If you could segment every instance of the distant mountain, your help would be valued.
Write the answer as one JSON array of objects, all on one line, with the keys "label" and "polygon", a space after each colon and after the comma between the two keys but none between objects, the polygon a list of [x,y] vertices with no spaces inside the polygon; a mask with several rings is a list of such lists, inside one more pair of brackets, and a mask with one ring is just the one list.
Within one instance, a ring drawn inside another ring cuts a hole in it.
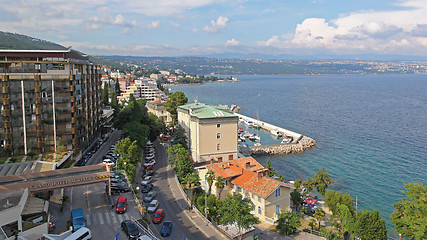
[{"label": "distant mountain", "polygon": [[31,37],[19,34],[0,31],[0,49],[26,50],[64,50],[68,48],[52,42]]}]

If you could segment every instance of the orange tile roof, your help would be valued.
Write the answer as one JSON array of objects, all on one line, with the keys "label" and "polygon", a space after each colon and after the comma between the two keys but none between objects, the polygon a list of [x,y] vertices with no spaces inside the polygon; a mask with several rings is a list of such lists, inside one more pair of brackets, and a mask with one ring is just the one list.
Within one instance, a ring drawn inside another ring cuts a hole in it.
[{"label": "orange tile roof", "polygon": [[[222,162],[217,163],[209,165],[205,165],[208,170],[212,170],[215,174],[216,177],[221,176],[224,178],[229,178],[241,175],[242,174],[242,170],[246,168],[247,170],[252,171],[254,171],[265,168],[252,157],[246,157],[244,158],[240,158],[228,161]],[[249,167],[247,169],[246,166],[247,163]]]},{"label": "orange tile roof", "polygon": [[280,186],[283,186],[289,188],[294,188],[291,184],[284,183],[280,181],[271,178],[267,176],[262,175],[258,178],[258,172],[251,172],[243,169],[243,174],[234,178],[231,182],[236,185],[253,193],[263,198],[267,198],[272,192]]}]

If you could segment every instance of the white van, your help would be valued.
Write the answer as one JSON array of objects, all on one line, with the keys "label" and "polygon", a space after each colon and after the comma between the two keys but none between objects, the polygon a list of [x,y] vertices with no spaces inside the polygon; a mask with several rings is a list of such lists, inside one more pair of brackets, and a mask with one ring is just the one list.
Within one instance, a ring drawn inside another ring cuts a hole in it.
[{"label": "white van", "polygon": [[90,229],[86,228],[87,227],[82,227],[73,233],[71,230],[65,232],[61,234],[43,234],[43,235],[46,239],[53,240],[90,240],[92,237]]}]

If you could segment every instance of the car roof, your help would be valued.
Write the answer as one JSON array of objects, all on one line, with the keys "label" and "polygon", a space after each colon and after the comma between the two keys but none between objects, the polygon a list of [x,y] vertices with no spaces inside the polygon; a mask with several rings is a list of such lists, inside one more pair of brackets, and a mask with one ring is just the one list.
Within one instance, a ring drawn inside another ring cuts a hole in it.
[{"label": "car roof", "polygon": [[122,202],[126,201],[126,197],[125,196],[121,196],[118,198],[118,202]]},{"label": "car roof", "polygon": [[164,209],[159,209],[154,213],[159,213],[164,212]]},{"label": "car roof", "polygon": [[157,203],[159,201],[157,200],[152,200],[150,204],[153,203]]}]

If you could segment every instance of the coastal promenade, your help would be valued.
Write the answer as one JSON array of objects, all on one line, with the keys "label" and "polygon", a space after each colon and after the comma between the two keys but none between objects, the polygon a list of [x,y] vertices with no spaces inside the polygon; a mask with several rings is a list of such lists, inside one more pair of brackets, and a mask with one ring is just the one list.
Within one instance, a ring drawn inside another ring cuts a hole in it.
[{"label": "coastal promenade", "polygon": [[245,156],[250,155],[265,155],[284,154],[288,154],[293,153],[302,152],[317,145],[317,143],[314,139],[278,126],[255,119],[238,113],[233,113],[239,117],[239,121],[250,121],[254,123],[266,131],[271,132],[272,130],[277,131],[289,137],[292,137],[292,141],[289,143],[273,144],[256,146],[240,147],[239,152]]}]

